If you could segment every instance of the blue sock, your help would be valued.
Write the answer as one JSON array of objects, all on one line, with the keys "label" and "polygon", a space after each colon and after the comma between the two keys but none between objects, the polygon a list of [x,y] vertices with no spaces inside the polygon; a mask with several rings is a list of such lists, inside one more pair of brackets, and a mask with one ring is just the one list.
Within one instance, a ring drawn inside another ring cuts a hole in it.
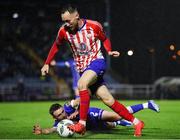
[{"label": "blue sock", "polygon": [[115,122],[114,121],[115,125],[128,126],[132,126],[132,123],[126,120],[120,120]]},{"label": "blue sock", "polygon": [[136,104],[138,105],[129,106],[127,109],[129,110],[130,108],[130,111],[132,114],[144,109],[143,105],[141,104]]}]

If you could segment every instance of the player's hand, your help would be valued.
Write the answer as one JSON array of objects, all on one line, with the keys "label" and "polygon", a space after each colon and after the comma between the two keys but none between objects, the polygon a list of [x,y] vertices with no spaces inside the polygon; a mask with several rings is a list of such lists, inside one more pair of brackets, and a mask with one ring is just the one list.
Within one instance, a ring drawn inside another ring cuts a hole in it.
[{"label": "player's hand", "polygon": [[50,65],[55,66],[56,65],[56,61],[54,60],[53,59],[50,63]]},{"label": "player's hand", "polygon": [[108,55],[115,57],[119,57],[120,53],[121,52],[115,51],[112,51],[108,52]]},{"label": "player's hand", "polygon": [[33,134],[38,135],[42,134],[42,130],[40,126],[40,125],[37,124],[33,126]]},{"label": "player's hand", "polygon": [[41,72],[42,76],[45,76],[49,71],[49,66],[50,65],[46,64],[42,67]]},{"label": "player's hand", "polygon": [[72,120],[76,118],[76,117],[79,113],[80,112],[76,111],[69,116],[66,118]]}]

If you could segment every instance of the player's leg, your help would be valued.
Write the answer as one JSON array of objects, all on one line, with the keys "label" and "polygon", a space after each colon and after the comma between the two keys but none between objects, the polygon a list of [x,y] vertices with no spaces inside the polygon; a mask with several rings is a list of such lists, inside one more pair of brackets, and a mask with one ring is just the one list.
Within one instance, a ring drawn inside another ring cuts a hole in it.
[{"label": "player's leg", "polygon": [[78,88],[73,88],[75,95],[75,99],[79,99],[80,98],[79,93],[79,92]]},{"label": "player's leg", "polygon": [[80,98],[80,122],[84,123],[82,122],[86,121],[87,117],[87,113],[89,108],[90,98],[88,87],[94,83],[96,81],[97,77],[96,73],[95,72],[91,70],[86,70],[88,71],[85,71],[81,77],[78,82],[78,87]]},{"label": "player's leg", "polygon": [[97,81],[99,81],[104,73],[106,68],[106,64],[104,59],[97,59],[93,61],[92,61],[89,66],[85,69],[80,78],[78,81],[78,88],[80,96],[80,120],[78,124],[76,124],[69,129],[71,129],[77,132],[82,132],[83,129],[77,129],[80,128],[78,127],[83,125],[84,126],[86,125],[87,113],[89,108],[89,104],[90,100],[88,88],[93,84],[96,85]]},{"label": "player's leg", "polygon": [[101,120],[106,121],[113,122],[121,119],[121,115],[120,117],[117,113],[104,110],[103,111],[101,116]]},{"label": "player's leg", "polygon": [[78,133],[84,134],[83,133],[85,132],[85,128],[86,124],[87,116],[88,111],[90,102],[90,97],[88,87],[94,83],[96,81],[97,77],[96,73],[94,71],[90,70],[86,70],[82,75],[78,82],[78,87],[80,98],[80,118],[79,123],[78,123],[74,125],[70,125],[69,128],[70,129]]},{"label": "player's leg", "polygon": [[[132,123],[126,120],[122,119],[121,118],[117,113],[104,110],[102,113],[101,119],[104,121],[108,121],[108,125],[110,122],[110,126],[112,126],[112,122],[113,122],[113,126],[121,125],[122,126],[132,126]],[[145,109],[150,109],[154,111],[159,112],[159,108],[157,104],[152,100],[149,101],[141,104],[140,104],[129,106],[127,108],[129,112],[130,113],[132,114],[142,110]]]},{"label": "player's leg", "polygon": [[101,118],[101,120],[108,122],[111,122],[111,126],[113,124],[114,127],[118,125],[125,126],[132,126],[132,123],[128,121],[121,119],[121,118],[117,113],[104,110],[102,113]]},{"label": "player's leg", "polygon": [[[149,109],[154,111],[158,113],[160,110],[159,105],[154,102],[153,100],[149,100],[149,101],[144,103],[135,105],[129,106],[127,108],[129,112],[129,113],[133,114],[143,110],[145,109]],[[127,126],[131,126],[132,124],[132,123],[126,120],[122,119],[119,120],[115,122],[114,123],[115,127],[117,125]]]},{"label": "player's leg", "polygon": [[[107,121],[111,122],[110,124],[112,127],[112,121],[114,121],[113,124],[114,122],[113,126],[121,125],[122,126],[132,126],[132,123],[126,120],[122,119],[121,118],[117,113],[113,112],[111,112],[104,110],[102,114],[102,117],[101,117],[103,121]],[[146,109],[150,109],[156,112],[160,112],[158,111],[160,110],[158,105],[152,100],[148,100],[150,101],[144,103],[135,105],[129,106],[127,108],[129,112],[129,113],[133,114],[139,111]]]},{"label": "player's leg", "polygon": [[73,91],[74,89],[75,99],[76,99],[80,98],[79,94],[78,85],[77,86],[78,82],[79,78],[80,80],[80,75],[79,74],[76,70],[74,64],[73,67],[71,71],[72,71],[72,81],[73,79],[72,85]]},{"label": "player's leg", "polygon": [[111,129],[116,127],[116,124],[113,122],[106,122],[106,128]]},{"label": "player's leg", "polygon": [[104,110],[102,113],[101,120],[105,121],[108,123],[106,124],[110,126],[111,129],[112,125],[114,127],[118,125],[125,126],[132,126],[132,123],[129,121],[122,119],[121,116],[120,117],[117,113]]},{"label": "player's leg", "polygon": [[136,118],[131,114],[129,112],[124,105],[123,105],[113,98],[113,97],[110,93],[106,86],[105,85],[101,85],[97,90],[96,95],[108,106],[120,116],[124,118],[124,119],[129,121],[133,123],[135,127],[135,131],[134,136],[141,136],[141,132],[144,126],[144,123]]},{"label": "player's leg", "polygon": [[156,104],[153,100],[149,100],[149,101],[144,103],[130,106],[127,107],[128,111],[132,114],[133,114],[144,109],[150,109],[156,112],[159,112],[160,110],[158,104]]},{"label": "player's leg", "polygon": [[114,98],[110,93],[106,86],[105,85],[101,85],[97,90],[96,95],[108,106],[113,110],[119,115],[127,120],[132,121],[134,120],[134,116],[131,114],[129,112],[124,105],[121,104],[116,100]]}]

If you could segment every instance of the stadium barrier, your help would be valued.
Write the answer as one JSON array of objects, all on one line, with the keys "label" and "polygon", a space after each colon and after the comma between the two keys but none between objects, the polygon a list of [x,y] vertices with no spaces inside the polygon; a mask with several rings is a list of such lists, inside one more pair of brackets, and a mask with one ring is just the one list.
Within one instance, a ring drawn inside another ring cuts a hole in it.
[{"label": "stadium barrier", "polygon": [[[59,93],[57,92],[57,88],[55,84],[46,82],[47,83],[31,83],[25,84],[24,89],[18,89],[16,84],[0,84],[0,101],[23,101],[42,100],[51,100],[66,99],[71,97],[70,90],[65,88],[65,86],[61,85],[60,88],[61,86]],[[108,86],[114,97],[115,96],[116,98],[125,99],[146,99],[151,98],[151,97],[153,93],[153,86],[151,85],[131,85],[117,84],[108,85]]]},{"label": "stadium barrier", "polygon": [[56,100],[60,99],[69,98],[70,96],[70,90],[66,88],[68,86],[62,85],[58,86],[53,82],[33,82],[29,83],[24,83],[23,86],[17,86],[19,85],[15,83],[11,84],[13,83],[0,84],[0,101],[25,101],[42,100]]},{"label": "stadium barrier", "polygon": [[122,84],[112,84],[107,86],[109,87],[111,93],[117,98],[124,99],[151,99],[154,95],[153,96],[154,90],[154,86],[152,85],[138,85]]},{"label": "stadium barrier", "polygon": [[[43,81],[34,80],[30,81],[27,81],[22,84],[12,83],[0,83],[0,101],[24,101],[45,100],[51,100],[68,99],[73,98],[73,94],[72,89],[68,87],[62,83],[59,85],[52,81]],[[176,78],[170,77],[163,77],[155,81],[153,85],[148,84],[134,85],[129,84],[109,83],[107,85],[114,97],[118,99],[180,99],[180,78],[174,77]],[[93,97],[94,100],[97,97]]]}]

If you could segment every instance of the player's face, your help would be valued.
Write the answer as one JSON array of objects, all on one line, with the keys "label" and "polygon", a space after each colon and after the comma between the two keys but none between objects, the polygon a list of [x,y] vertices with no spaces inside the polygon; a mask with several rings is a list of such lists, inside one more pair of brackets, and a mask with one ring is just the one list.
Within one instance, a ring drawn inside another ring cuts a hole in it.
[{"label": "player's face", "polygon": [[63,108],[62,107],[53,112],[53,116],[55,119],[60,121],[67,118],[67,116]]},{"label": "player's face", "polygon": [[77,29],[78,29],[78,22],[79,16],[78,12],[70,13],[67,11],[65,13],[61,14],[62,21],[65,22],[66,26],[71,30],[73,31]]}]

